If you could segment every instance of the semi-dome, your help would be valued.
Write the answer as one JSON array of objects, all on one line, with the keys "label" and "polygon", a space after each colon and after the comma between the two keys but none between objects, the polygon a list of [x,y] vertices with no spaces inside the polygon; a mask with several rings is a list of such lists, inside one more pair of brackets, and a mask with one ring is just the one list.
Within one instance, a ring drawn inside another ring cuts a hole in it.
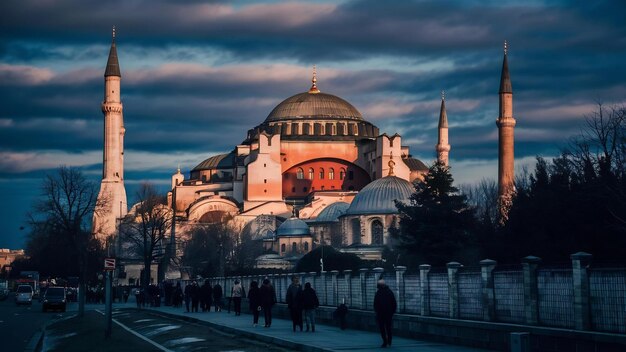
[{"label": "semi-dome", "polygon": [[276,232],[277,236],[281,237],[298,236],[304,236],[302,235],[309,236],[310,234],[310,230],[307,224],[302,220],[294,217],[287,220],[280,225]]},{"label": "semi-dome", "polygon": [[289,97],[276,106],[270,113],[264,122],[270,122],[282,120],[301,119],[315,119],[319,118],[326,119],[340,119],[363,120],[361,113],[355,107],[345,100],[334,95],[318,92],[305,92]]},{"label": "semi-dome", "polygon": [[349,208],[350,204],[345,202],[335,202],[323,209],[315,219],[316,222],[332,222],[337,221],[340,216],[346,213],[347,209]]},{"label": "semi-dome", "polygon": [[234,161],[235,155],[234,151],[229,153],[221,154],[210,157],[198,164],[192,171],[206,170],[217,169],[232,169],[234,166]]},{"label": "semi-dome", "polygon": [[394,200],[408,202],[409,198],[415,191],[414,186],[409,182],[401,178],[394,176],[387,176],[374,181],[369,184],[365,187],[356,195],[345,214],[348,215],[383,214],[390,214],[397,213],[397,209]]}]

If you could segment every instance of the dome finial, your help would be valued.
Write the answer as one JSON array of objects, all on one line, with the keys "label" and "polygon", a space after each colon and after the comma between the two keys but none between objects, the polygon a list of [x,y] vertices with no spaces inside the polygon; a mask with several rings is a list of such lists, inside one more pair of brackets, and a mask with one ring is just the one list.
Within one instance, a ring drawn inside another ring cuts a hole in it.
[{"label": "dome finial", "polygon": [[320,93],[320,91],[317,87],[316,82],[317,82],[316,73],[316,66],[314,63],[313,68],[312,84],[311,88],[309,89],[309,93],[311,94],[315,94]]},{"label": "dome finial", "polygon": [[442,90],[441,93],[441,99],[442,101],[445,100],[445,90]]},{"label": "dome finial", "polygon": [[508,49],[508,44],[506,40],[504,42],[504,55],[507,55]]},{"label": "dome finial", "polygon": [[395,176],[394,171],[395,162],[393,160],[393,152],[390,152],[390,159],[388,163],[389,169],[388,176]]}]

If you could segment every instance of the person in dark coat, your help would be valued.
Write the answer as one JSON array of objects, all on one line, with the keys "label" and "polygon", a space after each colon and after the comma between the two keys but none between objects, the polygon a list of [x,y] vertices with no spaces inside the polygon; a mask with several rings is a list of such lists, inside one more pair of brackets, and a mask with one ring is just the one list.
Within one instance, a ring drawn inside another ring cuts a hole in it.
[{"label": "person in dark coat", "polygon": [[274,287],[271,284],[269,279],[264,279],[261,287],[260,288],[260,295],[261,305],[263,309],[264,313],[265,323],[265,327],[271,327],[272,315],[272,309],[273,305],[277,302],[276,299],[276,295]]},{"label": "person in dark coat", "polygon": [[180,308],[182,304],[183,296],[183,292],[181,287],[180,282],[177,282],[176,286],[174,291],[173,304],[175,308]]},{"label": "person in dark coat", "polygon": [[319,307],[319,301],[316,293],[309,282],[307,282],[304,289],[301,294],[301,305],[304,310],[304,316],[306,320],[306,329],[307,333],[311,328],[311,332],[315,332],[315,312],[317,307]]},{"label": "person in dark coat", "polygon": [[190,293],[192,305],[192,312],[198,312],[199,301],[200,295],[200,288],[195,280],[194,282],[193,280]]},{"label": "person in dark coat", "polygon": [[302,287],[300,284],[299,278],[296,276],[292,276],[292,282],[287,290],[286,297],[286,301],[290,312],[290,316],[292,321],[293,330],[295,333],[297,327],[299,327],[301,332],[303,329],[301,300]]},{"label": "person in dark coat", "polygon": [[391,345],[392,341],[392,319],[397,307],[396,299],[393,293],[382,279],[378,281],[377,287],[378,289],[374,298],[374,310],[376,314],[377,323],[378,323],[383,343],[380,347],[384,348]]},{"label": "person in dark coat", "polygon": [[248,292],[249,306],[250,310],[253,315],[253,327],[256,327],[258,324],[259,314],[262,308],[261,303],[260,290],[258,286],[258,282],[252,281]]},{"label": "person in dark coat", "polygon": [[205,312],[210,311],[210,308],[212,304],[212,288],[208,280],[205,280],[203,284],[200,288],[200,301],[202,312]]},{"label": "person in dark coat", "polygon": [[222,303],[223,291],[221,285],[218,283],[216,283],[213,288],[213,301],[215,308],[215,312],[221,311],[222,307]]},{"label": "person in dark coat", "polygon": [[190,312],[191,292],[192,288],[192,285],[193,284],[189,283],[185,285],[184,294],[184,299],[185,303],[186,311],[188,314]]}]

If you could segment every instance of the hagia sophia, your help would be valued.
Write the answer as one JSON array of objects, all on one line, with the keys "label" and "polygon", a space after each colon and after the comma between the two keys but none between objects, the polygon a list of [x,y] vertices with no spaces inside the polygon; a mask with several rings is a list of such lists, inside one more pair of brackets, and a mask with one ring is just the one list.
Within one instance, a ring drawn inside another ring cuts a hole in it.
[{"label": "hagia sophia", "polygon": [[[299,258],[321,244],[331,245],[343,252],[356,254],[365,260],[379,260],[384,247],[393,244],[388,229],[400,226],[395,201],[406,202],[415,189],[413,183],[420,181],[428,170],[426,164],[412,156],[408,146],[402,145],[402,135],[382,132],[346,100],[326,92],[318,84],[315,66],[309,89],[285,99],[264,117],[259,117],[260,123],[246,132],[242,131],[243,140],[226,153],[207,156],[185,175],[178,169],[171,179],[171,188],[167,197],[174,221],[172,240],[186,240],[195,227],[222,220],[227,214],[234,228],[262,244],[265,253],[256,259],[257,267],[290,269]],[[128,208],[123,176],[124,150],[124,128],[120,90],[121,75],[114,36],[105,72],[105,97],[101,107],[104,114],[104,148],[103,175],[100,196],[114,200],[94,214],[94,232],[102,239],[115,232],[116,219],[126,215]],[[506,199],[513,191],[513,133],[515,122],[512,113],[512,93],[505,47],[500,88],[500,115],[496,120],[499,131],[499,183],[501,199]],[[447,165],[450,149],[445,99],[442,93],[438,130],[438,143],[434,148],[438,161]]]}]

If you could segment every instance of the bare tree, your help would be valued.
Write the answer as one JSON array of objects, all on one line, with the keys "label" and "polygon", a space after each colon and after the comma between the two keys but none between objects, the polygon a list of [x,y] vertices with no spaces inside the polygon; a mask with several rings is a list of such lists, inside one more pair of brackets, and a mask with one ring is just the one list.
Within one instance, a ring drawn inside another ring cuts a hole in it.
[{"label": "bare tree", "polygon": [[98,200],[98,188],[96,184],[86,179],[84,175],[77,169],[71,167],[61,166],[55,173],[46,175],[42,185],[42,198],[34,203],[33,211],[29,216],[29,222],[33,231],[46,231],[65,238],[73,246],[78,258],[79,276],[79,317],[84,315],[88,254],[89,249],[98,249],[99,243],[94,237],[91,228],[91,221],[94,209],[102,209],[106,200]]},{"label": "bare tree", "polygon": [[492,179],[485,179],[485,178],[476,184],[470,185],[463,185],[460,187],[461,193],[467,197],[469,204],[475,207],[477,216],[478,216],[484,220],[488,220],[493,224],[495,224],[499,216],[498,207],[498,189],[497,182]]},{"label": "bare tree", "polygon": [[171,227],[173,214],[166,204],[166,198],[158,193],[153,185],[148,183],[143,183],[137,193],[137,203],[122,222],[120,231],[122,235],[122,240],[130,245],[130,251],[142,259],[144,267],[142,281],[142,285],[145,289],[149,285],[151,278],[151,266],[154,261],[162,257],[165,253],[166,246]]}]

